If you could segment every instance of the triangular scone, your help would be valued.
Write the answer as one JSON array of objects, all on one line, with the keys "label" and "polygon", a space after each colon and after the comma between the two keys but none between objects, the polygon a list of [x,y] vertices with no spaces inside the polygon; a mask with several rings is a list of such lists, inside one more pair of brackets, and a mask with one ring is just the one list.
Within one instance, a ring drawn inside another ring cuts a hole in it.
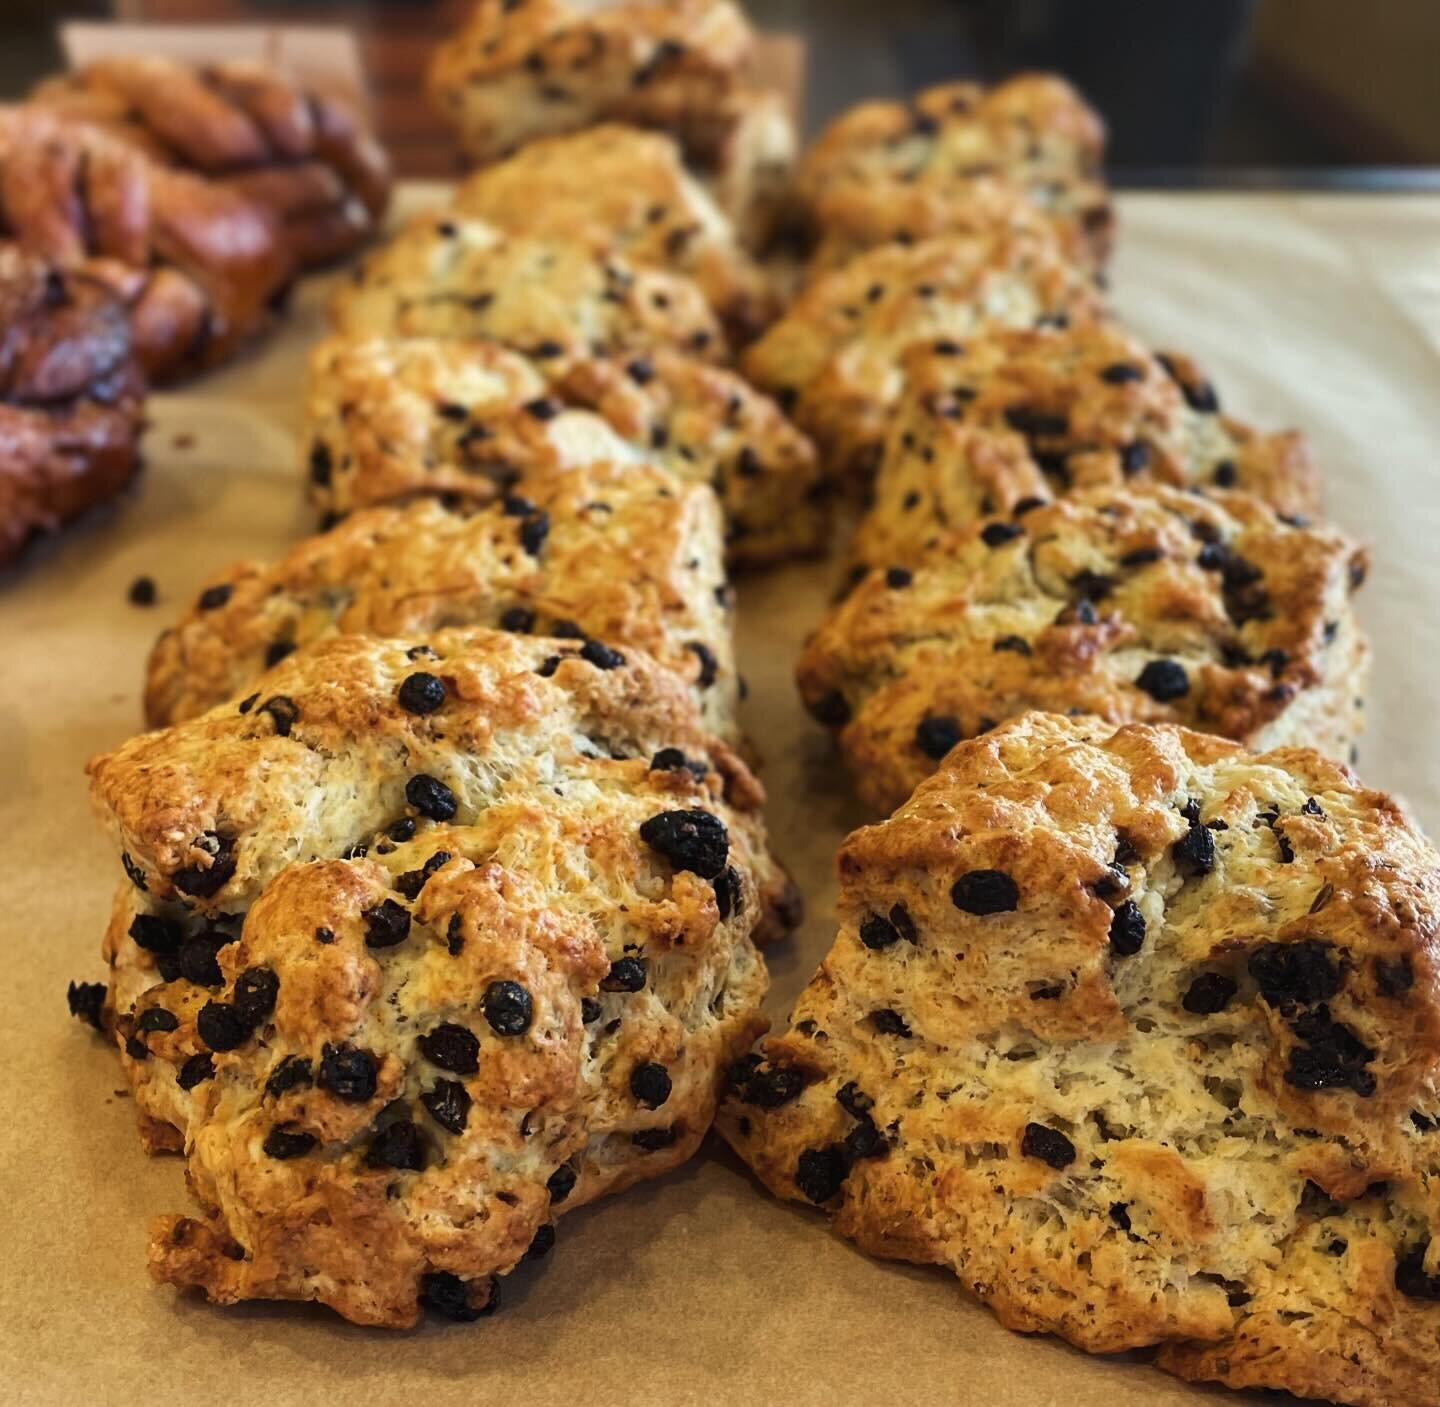
[{"label": "triangular scone", "polygon": [[775,1194],[824,1206],[840,1232],[876,1255],[948,1265],[1010,1328],[1054,1332],[1093,1352],[1158,1345],[1160,1365],[1183,1376],[1278,1388],[1367,1407],[1440,1403],[1440,1223],[1437,970],[1440,858],[1395,803],[1309,750],[1256,754],[1187,730],[1031,714],[959,747],[890,821],[854,833],[838,855],[840,936],[792,1013],[792,1028],[736,1067],[719,1127]]}]

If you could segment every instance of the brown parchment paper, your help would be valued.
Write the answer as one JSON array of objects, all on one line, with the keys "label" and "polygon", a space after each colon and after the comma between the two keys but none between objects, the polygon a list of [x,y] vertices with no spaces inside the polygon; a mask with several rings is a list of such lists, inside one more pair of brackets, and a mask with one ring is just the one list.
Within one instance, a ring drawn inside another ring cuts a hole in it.
[{"label": "brown parchment paper", "polygon": [[[562,1219],[556,1251],[504,1281],[505,1308],[492,1320],[396,1335],[356,1328],[317,1308],[258,1306],[223,1310],[151,1285],[143,1267],[149,1218],[188,1206],[179,1160],[144,1158],[111,1053],[64,1011],[67,979],[100,977],[99,938],[118,867],[88,816],[81,764],[138,727],[140,665],[151,640],[217,563],[248,554],[274,554],[311,525],[301,502],[292,436],[304,350],[322,327],[323,281],[303,286],[286,330],[242,363],[153,402],[147,470],[137,492],[36,552],[0,581],[0,1339],[0,1403],[300,1407],[322,1404],[706,1404],[891,1402],[1083,1407],[1276,1401],[1184,1386],[1136,1360],[1087,1358],[1058,1343],[1008,1335],[943,1272],[869,1260],[828,1233],[821,1217],[765,1197],[729,1155],[714,1147],[672,1177]],[[1270,423],[1296,422],[1312,432],[1327,470],[1332,515],[1375,543],[1376,570],[1360,601],[1377,650],[1362,775],[1406,795],[1433,834],[1440,806],[1440,199],[1421,197],[1182,195],[1125,196],[1113,286],[1119,307],[1147,337],[1194,352],[1210,364],[1228,408]],[[803,634],[821,611],[832,569],[810,564],[743,581],[740,592],[741,658],[751,686],[746,722],[765,753],[772,830],[810,901],[805,929],[771,955],[777,1019],[830,943],[831,859],[842,834],[861,819],[825,740],[798,708],[789,674]],[[147,611],[126,603],[127,584],[142,572],[157,579],[161,602]]]}]

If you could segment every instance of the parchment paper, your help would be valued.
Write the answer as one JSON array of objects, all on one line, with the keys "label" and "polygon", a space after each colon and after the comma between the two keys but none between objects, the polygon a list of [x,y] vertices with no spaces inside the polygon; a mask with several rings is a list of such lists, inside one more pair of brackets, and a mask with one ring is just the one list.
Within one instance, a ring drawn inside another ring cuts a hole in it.
[{"label": "parchment paper", "polygon": [[[1136,1361],[1090,1359],[1055,1342],[1008,1335],[943,1272],[872,1261],[828,1234],[821,1216],[775,1203],[715,1147],[669,1179],[564,1218],[552,1256],[506,1279],[504,1310],[493,1320],[397,1335],[351,1327],[323,1309],[257,1306],[223,1311],[150,1284],[143,1264],[149,1217],[188,1206],[179,1160],[144,1158],[111,1053],[64,1012],[65,981],[102,975],[97,946],[118,867],[87,814],[81,763],[138,727],[140,666],[151,640],[217,563],[246,554],[275,554],[311,525],[300,496],[291,437],[304,348],[320,330],[324,283],[304,287],[285,332],[243,363],[154,402],[147,471],[137,493],[37,551],[0,583],[0,927],[6,968],[0,984],[0,1403],[303,1407],[319,1404],[703,1404],[887,1402],[1086,1407],[1276,1401],[1187,1387]],[[1375,543],[1376,569],[1360,600],[1377,654],[1362,772],[1370,782],[1404,792],[1427,827],[1440,827],[1440,574],[1440,397],[1440,200],[1425,197],[1125,196],[1113,285],[1119,307],[1146,337],[1193,352],[1210,365],[1227,407],[1270,424],[1294,422],[1311,431],[1328,473],[1332,516]],[[772,832],[807,893],[811,916],[796,939],[772,954],[774,1013],[781,1015],[830,942],[831,858],[844,831],[861,820],[822,734],[802,716],[788,676],[803,634],[823,608],[830,568],[795,566],[741,584],[741,657],[752,688],[745,720],[766,754]],[[127,584],[142,572],[159,582],[160,604],[146,611],[126,603]]]}]

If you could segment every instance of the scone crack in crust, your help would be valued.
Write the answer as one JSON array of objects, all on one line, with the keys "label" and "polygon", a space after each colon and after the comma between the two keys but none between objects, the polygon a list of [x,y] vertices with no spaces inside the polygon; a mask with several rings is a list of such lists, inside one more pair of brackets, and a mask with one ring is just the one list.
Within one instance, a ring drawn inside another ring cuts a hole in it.
[{"label": "scone crack in crust", "polygon": [[404,1327],[426,1306],[463,1319],[493,1305],[491,1279],[550,1241],[555,1213],[664,1171],[693,1153],[711,1119],[721,1073],[759,1034],[766,975],[755,946],[791,918],[786,880],[765,846],[760,785],[726,746],[702,730],[684,685],[640,653],[474,629],[392,641],[340,635],[296,652],[267,674],[258,693],[173,729],[143,736],[90,765],[94,796],[125,869],[105,940],[111,980],[101,1016],[119,1047],[149,1147],[183,1149],[202,1217],[168,1217],[156,1226],[150,1260],[157,1277],[227,1302],[251,1298],[315,1299],[358,1322]]},{"label": "scone crack in crust", "polygon": [[828,536],[828,504],[813,445],[770,400],[732,372],[664,348],[620,358],[581,360],[556,379],[545,376],[542,367],[492,341],[330,337],[313,349],[301,453],[310,501],[328,514],[431,493],[484,502],[502,494],[521,474],[540,469],[580,468],[598,461],[645,461],[663,466],[685,481],[714,486],[724,508],[727,557],[736,566],[754,566],[817,551]]},{"label": "scone crack in crust", "polygon": [[955,343],[998,327],[1031,327],[1094,321],[1106,313],[1093,277],[1067,260],[1052,238],[1027,231],[1002,231],[943,236],[912,245],[893,244],[863,253],[841,269],[815,277],[762,337],[743,352],[740,365],[747,377],[771,394],[818,443],[828,471],[837,478],[867,479],[878,464],[888,420],[904,389],[903,355],[916,342]]},{"label": "scone crack in crust", "polygon": [[559,376],[580,359],[671,347],[710,361],[723,361],[727,354],[726,337],[700,289],[686,277],[659,270],[635,267],[620,255],[597,253],[576,242],[506,234],[486,223],[449,211],[415,217],[392,239],[361,262],[332,298],[331,315],[335,331],[356,336],[488,338],[536,360],[547,375]]},{"label": "scone crack in crust", "polygon": [[741,8],[729,0],[636,0],[599,7],[581,7],[562,0],[479,0],[463,29],[435,50],[427,80],[436,108],[455,126],[464,153],[476,164],[490,163],[539,136],[576,130],[603,120],[673,131],[700,160],[716,151],[715,118],[736,96],[755,38]]},{"label": "scone crack in crust", "polygon": [[638,266],[666,270],[693,279],[729,329],[743,342],[757,334],[776,312],[776,299],[760,269],[739,245],[732,224],[701,184],[686,171],[676,142],[664,134],[611,123],[564,135],[537,139],[506,160],[473,173],[454,193],[454,209],[512,233],[576,241],[602,254],[617,253]]},{"label": "scone crack in crust", "polygon": [[1247,494],[1106,487],[1082,490],[1014,517],[984,519],[945,537],[917,563],[913,555],[867,573],[810,637],[796,671],[801,694],[816,719],[834,729],[864,799],[884,814],[900,804],[954,744],[1029,709],[1101,715],[1113,722],[1175,722],[1240,740],[1257,749],[1300,743],[1347,760],[1361,729],[1369,653],[1350,600],[1368,572],[1368,552],[1334,528],[1293,525]]},{"label": "scone crack in crust", "polygon": [[1158,1345],[1160,1366],[1187,1377],[1282,1389],[1366,1407],[1440,1402],[1440,1246],[1432,1184],[1440,1171],[1436,923],[1440,862],[1417,828],[1388,796],[1361,788],[1346,769],[1302,748],[1257,755],[1185,729],[1031,714],[959,747],[891,820],[853,833],[838,856],[840,933],[793,1012],[791,1029],[736,1066],[717,1126],[776,1196],[823,1205],[839,1232],[876,1255],[947,1265],[1013,1329],[1054,1332],[1093,1352]]},{"label": "scone crack in crust", "polygon": [[1290,515],[1310,516],[1320,509],[1319,475],[1299,432],[1261,433],[1222,413],[1216,390],[1190,359],[1152,353],[1138,339],[1112,324],[1088,323],[1065,328],[997,329],[960,345],[948,340],[912,346],[904,360],[905,390],[889,429],[874,487],[874,505],[862,521],[853,551],[863,561],[906,560],[929,545],[940,530],[1088,486],[1155,483],[1242,489]]},{"label": "scone crack in crust", "polygon": [[275,564],[239,563],[207,584],[189,613],[157,640],[147,669],[146,710],[152,726],[185,720],[253,688],[260,674],[295,649],[336,633],[405,637],[447,627],[484,626],[524,635],[568,637],[570,650],[640,648],[671,670],[692,692],[707,723],[716,732],[735,738],[738,690],[718,508],[710,491],[646,464],[596,464],[562,473],[537,474],[513,484],[500,500],[469,512],[430,498],[358,512],[327,532],[303,541]]},{"label": "scone crack in crust", "polygon": [[919,240],[949,232],[976,232],[995,227],[1049,224],[1071,258],[1101,267],[1109,251],[1114,219],[1100,169],[1105,138],[1104,123],[1071,86],[1053,75],[1023,74],[987,90],[969,82],[946,83],[921,92],[910,102],[864,102],[829,125],[806,153],[796,177],[800,198],[820,239],[815,261],[822,267],[836,267],[861,250],[898,240]]}]

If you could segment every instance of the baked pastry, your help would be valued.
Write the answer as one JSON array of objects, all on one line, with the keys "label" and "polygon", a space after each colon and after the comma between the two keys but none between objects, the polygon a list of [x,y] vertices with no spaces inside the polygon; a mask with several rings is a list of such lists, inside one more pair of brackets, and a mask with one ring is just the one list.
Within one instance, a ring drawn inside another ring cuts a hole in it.
[{"label": "baked pastry", "polygon": [[862,254],[842,269],[816,277],[765,334],[744,352],[740,365],[749,378],[774,396],[817,441],[827,468],[836,476],[863,481],[875,470],[889,416],[903,389],[902,354],[916,342],[960,341],[996,327],[1023,327],[1093,320],[1103,315],[1103,304],[1092,277],[1067,261],[1049,237],[1004,231],[983,235],[948,235],[910,246],[894,244]]},{"label": "baked pastry", "polygon": [[1298,431],[1264,433],[1222,413],[1211,382],[1185,357],[1151,354],[1139,340],[1112,324],[1089,323],[1063,328],[996,331],[964,343],[920,344],[904,360],[905,390],[890,424],[869,510],[857,533],[853,552],[864,563],[908,562],[941,532],[989,513],[1011,514],[1019,504],[1087,486],[1158,483],[1235,488],[1250,492],[1290,516],[1309,516],[1320,510],[1320,482],[1306,440]]},{"label": "baked pastry", "polygon": [[130,145],[91,125],[66,121],[40,107],[0,108],[0,231],[33,254],[106,283],[129,306],[135,347],[147,375],[166,381],[222,360],[267,322],[271,307],[286,292],[294,271],[293,258],[271,211],[248,195],[192,174],[159,166]]},{"label": "baked pastry", "polygon": [[144,151],[149,158],[219,180],[274,211],[296,260],[305,265],[329,262],[365,241],[374,231],[388,203],[391,181],[388,158],[349,102],[303,84],[268,64],[241,59],[200,66],[160,56],[124,55],[103,58],[41,83],[26,101],[100,127]]},{"label": "baked pastry", "polygon": [[1236,739],[1255,749],[1302,744],[1347,759],[1360,732],[1368,652],[1349,600],[1367,574],[1367,553],[1334,528],[1291,526],[1249,495],[1217,492],[1211,500],[1175,488],[1083,490],[1014,518],[982,519],[946,539],[912,569],[900,563],[869,573],[810,638],[797,669],[801,691],[813,715],[835,729],[863,799],[885,813],[899,805],[956,743],[1030,709],[1097,714],[1113,722],[1175,722]]},{"label": "baked pastry", "polygon": [[799,140],[785,96],[772,90],[739,90],[707,112],[698,114],[684,132],[686,160],[730,219],[742,244],[752,251],[765,252],[796,218],[792,187]]},{"label": "baked pastry", "polygon": [[1440,1225],[1431,1190],[1439,1169],[1434,940],[1440,861],[1397,804],[1310,750],[1259,754],[1186,730],[1032,714],[958,748],[893,819],[855,832],[839,851],[839,937],[792,1013],[791,1029],[736,1066],[718,1127],[774,1194],[823,1206],[837,1231],[874,1255],[947,1266],[1013,1330],[1055,1333],[1093,1353],[1157,1346],[1159,1366],[1187,1378],[1278,1389],[1365,1407],[1436,1406],[1440,1343]]},{"label": "baked pastry", "polygon": [[683,485],[662,469],[641,464],[597,465],[522,480],[500,501],[472,512],[449,507],[434,498],[356,513],[326,533],[304,540],[276,564],[239,562],[206,586],[185,618],[158,639],[149,662],[145,695],[147,722],[158,727],[193,717],[248,690],[264,669],[297,647],[337,632],[406,637],[452,626],[486,626],[571,640],[558,655],[582,652],[603,662],[618,650],[643,649],[690,687],[709,729],[733,739],[739,734],[735,713],[738,690],[721,545],[721,518],[713,495],[702,485]]},{"label": "baked pastry", "polygon": [[953,232],[974,233],[1042,221],[1051,226],[1069,256],[1097,268],[1103,266],[1110,246],[1114,219],[1101,171],[1106,133],[1102,119],[1065,80],[1049,74],[1022,74],[987,90],[964,81],[926,89],[911,102],[864,102],[833,121],[806,152],[797,173],[797,194],[819,238],[815,259],[821,267],[836,267],[861,251],[898,240],[913,241]]},{"label": "baked pastry", "polygon": [[464,28],[435,50],[428,77],[429,91],[440,112],[453,125],[466,156],[476,166],[495,161],[536,137],[574,131],[607,120],[668,130],[685,139],[692,125],[704,136],[713,132],[714,115],[740,84],[755,39],[740,7],[729,0],[627,0],[602,6],[576,4],[566,0],[478,0]]},{"label": "baked pastry", "polygon": [[677,144],[668,136],[618,124],[606,124],[572,134],[538,139],[507,159],[472,174],[455,193],[454,208],[512,234],[581,242],[600,255],[619,254],[636,266],[666,270],[692,278],[729,329],[742,341],[755,336],[777,311],[775,300],[759,268],[738,244],[733,226],[701,184],[685,170]]},{"label": "baked pastry", "polygon": [[0,566],[12,560],[34,534],[53,531],[91,506],[117,496],[138,469],[145,386],[134,357],[126,311],[101,286],[77,274],[66,274],[9,242],[0,242]]},{"label": "baked pastry", "polygon": [[417,336],[489,338],[528,355],[550,376],[560,375],[578,359],[671,346],[708,360],[724,360],[725,338],[701,291],[687,278],[651,269],[635,268],[618,255],[601,256],[572,241],[507,235],[484,222],[443,212],[415,218],[389,243],[366,258],[334,296],[331,317],[336,331],[353,336]]},{"label": "baked pastry", "polygon": [[258,698],[134,740],[90,765],[94,796],[126,868],[105,941],[111,987],[99,1017],[113,1032],[151,1148],[183,1147],[201,1217],[165,1216],[154,1225],[149,1259],[155,1277],[229,1303],[252,1298],[319,1300],[356,1322],[404,1328],[426,1307],[468,1320],[496,1306],[494,1277],[548,1247],[558,1213],[672,1168],[693,1153],[710,1122],[722,1070],[758,1031],[766,974],[751,937],[775,918],[765,907],[775,875],[759,821],[760,786],[725,746],[702,732],[684,686],[637,651],[612,668],[577,657],[547,667],[558,642],[482,630],[403,640],[337,636],[291,656],[267,676]]},{"label": "baked pastry", "polygon": [[827,536],[828,514],[813,446],[770,401],[732,373],[666,350],[627,359],[578,362],[562,379],[548,384],[534,364],[492,342],[334,338],[322,342],[312,353],[306,420],[301,442],[311,501],[327,515],[434,492],[481,503],[496,496],[523,474],[537,469],[578,467],[598,461],[657,463],[688,481],[714,485],[725,510],[727,553],[732,564],[757,565],[818,550]]}]

